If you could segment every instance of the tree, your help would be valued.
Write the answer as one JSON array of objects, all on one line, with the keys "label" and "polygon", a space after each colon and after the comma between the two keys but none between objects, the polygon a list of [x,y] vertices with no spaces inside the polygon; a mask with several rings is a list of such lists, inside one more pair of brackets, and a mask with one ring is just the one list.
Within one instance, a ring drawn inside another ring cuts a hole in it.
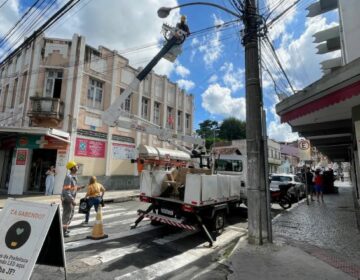
[{"label": "tree", "polygon": [[233,117],[232,117],[225,119],[220,126],[219,137],[225,140],[231,141],[232,140],[242,139],[246,139],[246,124],[245,122],[240,120]]},{"label": "tree", "polygon": [[207,149],[211,149],[210,148],[214,142],[215,141],[216,142],[220,141],[219,136],[219,126],[217,121],[211,120],[206,120],[199,124],[199,129],[195,132],[203,139],[205,139],[205,145]]},{"label": "tree", "polygon": [[200,128],[196,130],[196,133],[204,139],[210,138],[214,138],[218,137],[218,133],[219,127],[218,122],[213,120],[206,120],[199,124],[199,126]]}]

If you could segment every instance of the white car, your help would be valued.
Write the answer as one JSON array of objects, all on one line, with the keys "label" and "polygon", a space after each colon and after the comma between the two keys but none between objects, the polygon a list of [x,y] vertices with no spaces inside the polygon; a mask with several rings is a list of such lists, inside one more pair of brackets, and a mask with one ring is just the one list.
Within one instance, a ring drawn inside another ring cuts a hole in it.
[{"label": "white car", "polygon": [[290,186],[289,191],[288,191],[292,198],[297,201],[306,196],[306,192],[304,183],[302,182],[298,176],[291,174],[272,174],[271,179],[270,186],[270,190],[273,191],[279,191],[280,189],[279,185],[286,185]]}]

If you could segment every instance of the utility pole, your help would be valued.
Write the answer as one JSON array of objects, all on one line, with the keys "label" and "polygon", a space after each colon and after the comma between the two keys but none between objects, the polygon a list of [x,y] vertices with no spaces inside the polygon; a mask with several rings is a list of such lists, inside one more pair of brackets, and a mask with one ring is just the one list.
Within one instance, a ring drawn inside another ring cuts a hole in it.
[{"label": "utility pole", "polygon": [[248,174],[248,187],[247,191],[248,201],[248,227],[249,243],[260,245],[267,241],[271,242],[271,222],[269,213],[270,209],[267,195],[266,180],[268,180],[268,174],[265,174],[267,162],[264,137],[265,137],[262,127],[265,122],[263,113],[262,90],[260,81],[259,56],[259,42],[258,33],[262,22],[257,9],[256,0],[244,0],[244,10],[243,19],[245,28],[243,36],[243,44],[245,48],[246,112],[246,126]]}]

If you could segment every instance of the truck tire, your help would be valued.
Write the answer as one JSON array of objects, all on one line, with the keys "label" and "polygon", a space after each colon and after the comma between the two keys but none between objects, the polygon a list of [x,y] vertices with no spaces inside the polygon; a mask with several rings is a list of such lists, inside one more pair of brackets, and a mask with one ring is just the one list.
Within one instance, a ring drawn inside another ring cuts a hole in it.
[{"label": "truck tire", "polygon": [[225,226],[225,211],[217,211],[211,221],[211,227],[212,231],[214,231],[218,233],[221,233],[223,230]]}]

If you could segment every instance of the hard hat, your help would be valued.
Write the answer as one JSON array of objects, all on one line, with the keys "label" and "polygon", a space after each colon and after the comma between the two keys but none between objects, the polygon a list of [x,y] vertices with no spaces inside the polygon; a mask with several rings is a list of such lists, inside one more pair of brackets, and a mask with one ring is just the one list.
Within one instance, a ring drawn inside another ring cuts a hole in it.
[{"label": "hard hat", "polygon": [[66,168],[70,170],[71,169],[76,166],[77,166],[76,162],[74,161],[70,161],[66,164]]},{"label": "hard hat", "polygon": [[180,19],[185,21],[186,20],[186,16],[184,15],[183,15],[180,17],[182,18]]}]

